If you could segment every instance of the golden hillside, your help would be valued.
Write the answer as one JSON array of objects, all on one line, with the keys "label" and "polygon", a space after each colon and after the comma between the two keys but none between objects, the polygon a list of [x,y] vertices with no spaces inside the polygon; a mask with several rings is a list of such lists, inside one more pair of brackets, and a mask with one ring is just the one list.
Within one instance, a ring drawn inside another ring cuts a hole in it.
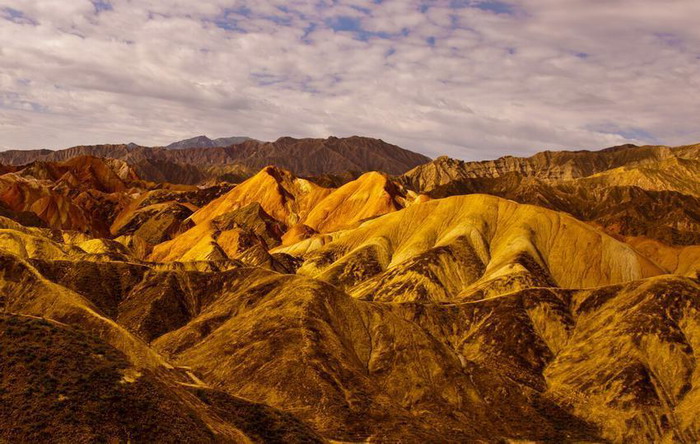
[{"label": "golden hillside", "polygon": [[487,293],[509,291],[528,286],[558,286],[566,288],[578,288],[614,284],[660,274],[664,271],[630,247],[567,215],[486,195],[469,195],[431,201],[411,206],[401,211],[366,222],[356,229],[333,234],[332,241],[321,245],[312,239],[275,251],[304,256],[305,260],[298,273],[320,278],[344,289],[357,297],[379,300],[423,300],[448,301],[478,291]]},{"label": "golden hillside", "polygon": [[599,152],[563,152],[471,164],[441,158],[399,179],[379,172],[303,178],[278,167],[267,167],[239,184],[223,182],[188,186],[140,181],[128,163],[97,159],[37,163],[0,170],[0,420],[1,442],[416,442],[695,442],[700,435],[700,381],[695,363],[700,359],[700,207],[697,146],[664,148],[626,146]]}]

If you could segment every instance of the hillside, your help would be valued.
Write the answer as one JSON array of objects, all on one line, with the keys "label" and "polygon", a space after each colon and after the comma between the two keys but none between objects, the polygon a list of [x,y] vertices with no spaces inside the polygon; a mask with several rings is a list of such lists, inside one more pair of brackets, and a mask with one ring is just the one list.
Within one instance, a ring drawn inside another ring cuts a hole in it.
[{"label": "hillside", "polygon": [[632,168],[645,165],[653,166],[664,160],[677,159],[700,160],[700,144],[672,148],[664,146],[642,146],[627,145],[595,151],[544,151],[527,158],[507,156],[495,160],[466,162],[443,156],[429,163],[419,166],[404,174],[402,181],[413,189],[428,192],[445,185],[470,179],[498,178],[509,173],[514,173],[521,177],[533,177],[552,181],[576,179],[589,176],[616,168],[627,166]]},{"label": "hillside", "polygon": [[311,240],[277,250],[306,258],[298,273],[315,277],[329,282],[358,298],[391,302],[419,301],[452,302],[478,294],[484,297],[530,287],[545,287],[582,288],[607,285],[645,278],[663,273],[661,269],[629,247],[566,215],[485,195],[469,195],[431,201],[410,206],[403,210],[365,223],[356,229],[332,235],[332,240],[321,246]]},{"label": "hillside", "polygon": [[[471,164],[442,157],[398,178],[383,171],[328,174],[311,178],[280,166],[242,167],[225,163],[187,171],[245,175],[236,183],[212,180],[198,186],[143,180],[137,166],[146,147],[123,146],[129,160],[87,156],[35,161],[1,170],[0,191],[0,441],[15,442],[380,442],[695,442],[700,434],[700,381],[695,363],[700,359],[700,209],[697,146],[669,148],[627,146],[595,152],[543,153],[528,159],[509,159]],[[151,168],[192,158],[209,148],[147,149],[179,154],[148,161]],[[281,140],[271,149],[302,150],[307,141]],[[340,140],[315,142],[324,150],[349,148]],[[211,148],[224,157],[228,149]]]}]

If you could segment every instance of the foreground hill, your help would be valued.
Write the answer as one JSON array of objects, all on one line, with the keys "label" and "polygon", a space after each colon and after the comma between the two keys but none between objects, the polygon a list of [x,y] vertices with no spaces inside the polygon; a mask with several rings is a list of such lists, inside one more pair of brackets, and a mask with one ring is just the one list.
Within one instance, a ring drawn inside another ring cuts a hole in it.
[{"label": "foreground hill", "polygon": [[[229,174],[241,176],[251,175],[266,166],[273,165],[292,170],[299,175],[320,175],[333,173],[381,171],[391,174],[401,174],[418,165],[431,161],[427,157],[377,139],[356,136],[347,138],[307,139],[281,138],[274,142],[247,140],[235,145],[204,148],[190,148],[174,149],[142,147],[133,145],[113,145],[79,146],[57,151],[44,150],[24,151],[8,151],[0,153],[0,164],[21,165],[36,161],[64,161],[77,156],[86,155],[119,159],[131,165],[142,179],[157,182],[192,184]],[[229,169],[222,169],[222,165],[228,165]]]},{"label": "foreground hill", "polygon": [[[323,442],[318,435],[291,415],[212,389],[185,368],[175,368],[100,311],[100,307],[79,294],[45,280],[30,265],[18,258],[4,253],[0,259],[3,265],[2,281],[4,312],[0,316],[0,354],[2,358],[0,379],[0,438],[13,442],[65,441],[92,442],[98,441],[179,442]],[[7,284],[7,272],[21,281],[20,287]],[[31,294],[19,294],[31,289]]]},{"label": "foreground hill", "polygon": [[469,195],[437,200],[411,206],[405,209],[365,223],[356,229],[336,233],[322,246],[312,238],[277,251],[304,257],[305,261],[297,272],[325,280],[359,298],[391,302],[420,301],[452,302],[462,299],[490,296],[531,287],[545,287],[582,288],[614,284],[662,274],[663,270],[628,246],[566,215],[485,195]]}]

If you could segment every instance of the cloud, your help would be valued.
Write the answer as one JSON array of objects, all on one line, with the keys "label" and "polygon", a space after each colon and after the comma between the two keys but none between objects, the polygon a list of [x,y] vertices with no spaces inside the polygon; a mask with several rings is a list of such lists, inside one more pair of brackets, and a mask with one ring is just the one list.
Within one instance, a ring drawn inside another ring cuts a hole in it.
[{"label": "cloud", "polygon": [[270,141],[282,135],[320,137],[358,134],[374,136],[429,155],[447,154],[464,159],[491,158],[506,154],[527,155],[543,149],[598,148],[626,142],[678,144],[700,141],[700,131],[693,118],[700,114],[700,103],[694,93],[700,85],[700,32],[694,22],[700,14],[700,3],[694,0],[615,0],[591,3],[587,0],[353,0],[290,1],[214,0],[193,2],[182,0],[0,0],[0,145],[21,148],[58,148],[79,144],[132,141],[155,146],[201,133],[214,137],[242,134]]}]

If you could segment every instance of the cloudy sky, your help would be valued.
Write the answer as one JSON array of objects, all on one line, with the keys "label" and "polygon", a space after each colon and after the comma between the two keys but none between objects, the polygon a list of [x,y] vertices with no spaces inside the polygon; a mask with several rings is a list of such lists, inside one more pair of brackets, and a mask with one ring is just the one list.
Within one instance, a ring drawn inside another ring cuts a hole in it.
[{"label": "cloudy sky", "polygon": [[159,145],[200,134],[216,137],[242,134],[269,141],[283,135],[314,137],[358,135],[374,136],[432,156],[446,154],[465,159],[491,158],[506,154],[527,155],[544,149],[600,148],[625,142],[676,144],[700,142],[700,0],[273,0],[0,0],[0,148],[60,148],[80,144],[134,142],[145,145]]}]

